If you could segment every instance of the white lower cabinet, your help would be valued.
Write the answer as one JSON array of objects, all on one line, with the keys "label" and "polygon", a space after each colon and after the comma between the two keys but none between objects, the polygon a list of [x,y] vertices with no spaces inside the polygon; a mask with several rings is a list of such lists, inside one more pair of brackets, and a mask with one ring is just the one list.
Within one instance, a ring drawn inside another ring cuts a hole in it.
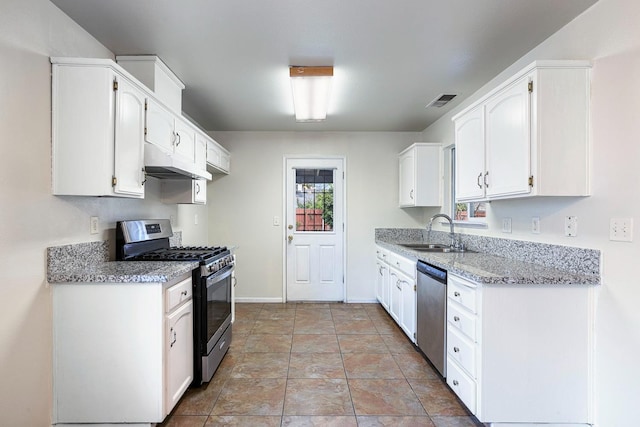
[{"label": "white lower cabinet", "polygon": [[447,295],[447,383],[474,415],[482,422],[498,426],[520,424],[529,426],[549,424],[575,426],[593,423],[592,403],[593,377],[593,316],[594,287],[585,285],[547,285],[543,284],[521,285],[498,284],[492,285],[478,284],[449,273]]},{"label": "white lower cabinet", "polygon": [[416,306],[416,261],[391,252],[377,245],[376,250],[376,292],[378,300],[409,338],[415,343],[416,335],[416,319],[417,315]]},{"label": "white lower cabinet", "polygon": [[143,425],[163,422],[192,381],[193,369],[193,346],[191,277],[190,273],[169,283],[73,283],[53,285],[53,425],[137,423]]}]

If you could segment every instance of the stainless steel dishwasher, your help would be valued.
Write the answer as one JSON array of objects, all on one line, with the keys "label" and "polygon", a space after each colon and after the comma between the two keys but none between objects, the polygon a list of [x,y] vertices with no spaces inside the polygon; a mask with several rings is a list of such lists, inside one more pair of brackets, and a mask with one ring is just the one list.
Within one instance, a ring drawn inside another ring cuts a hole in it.
[{"label": "stainless steel dishwasher", "polygon": [[419,260],[417,266],[417,345],[443,377],[446,377],[446,324],[447,272],[441,269]]}]

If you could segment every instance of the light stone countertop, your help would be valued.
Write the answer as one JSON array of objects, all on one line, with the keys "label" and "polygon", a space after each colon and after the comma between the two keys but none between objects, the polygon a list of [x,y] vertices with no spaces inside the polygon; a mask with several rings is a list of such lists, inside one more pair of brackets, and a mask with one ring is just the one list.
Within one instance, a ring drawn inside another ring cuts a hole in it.
[{"label": "light stone countertop", "polygon": [[392,242],[376,239],[376,244],[393,252],[414,259],[418,259],[452,273],[481,284],[539,284],[543,285],[558,284],[585,285],[597,285],[601,283],[600,275],[592,274],[584,274],[545,266],[537,264],[493,255],[481,252],[447,253],[419,252],[399,245],[398,243],[423,243],[419,241],[400,241]]},{"label": "light stone countertop", "polygon": [[48,282],[52,284],[71,283],[166,283],[187,273],[198,267],[198,262],[127,261],[113,261],[55,271],[49,271],[47,276]]}]

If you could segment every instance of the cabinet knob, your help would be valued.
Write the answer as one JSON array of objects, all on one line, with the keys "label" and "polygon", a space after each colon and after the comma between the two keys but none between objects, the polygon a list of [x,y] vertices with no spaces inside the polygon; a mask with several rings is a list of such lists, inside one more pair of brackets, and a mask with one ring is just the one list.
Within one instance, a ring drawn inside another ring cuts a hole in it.
[{"label": "cabinet knob", "polygon": [[459,322],[460,320],[461,319],[457,316],[454,316],[454,320],[455,322]]},{"label": "cabinet knob", "polygon": [[187,290],[185,290],[181,292],[181,295],[186,296],[187,296],[188,293]]},{"label": "cabinet knob", "polygon": [[454,293],[455,298],[456,297],[460,297],[460,293],[456,291]]},{"label": "cabinet knob", "polygon": [[452,382],[454,386],[458,386],[459,384],[460,383],[456,380],[452,380],[454,381]]},{"label": "cabinet knob", "polygon": [[454,352],[458,353],[460,350],[458,347],[455,347],[453,348]]}]

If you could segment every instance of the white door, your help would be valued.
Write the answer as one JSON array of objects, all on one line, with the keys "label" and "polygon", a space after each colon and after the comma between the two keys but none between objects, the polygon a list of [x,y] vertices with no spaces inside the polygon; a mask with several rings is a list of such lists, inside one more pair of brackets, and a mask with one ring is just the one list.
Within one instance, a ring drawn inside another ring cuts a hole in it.
[{"label": "white door", "polygon": [[286,301],[345,301],[344,267],[344,158],[324,159],[304,159],[288,158],[286,162],[286,238]]}]

